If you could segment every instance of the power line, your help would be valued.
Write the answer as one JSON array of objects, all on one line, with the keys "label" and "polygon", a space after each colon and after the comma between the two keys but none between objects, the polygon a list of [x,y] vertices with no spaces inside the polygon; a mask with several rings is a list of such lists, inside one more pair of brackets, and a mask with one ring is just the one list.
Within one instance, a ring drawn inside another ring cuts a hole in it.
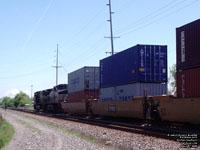
[{"label": "power line", "polygon": [[63,57],[64,57],[62,53],[60,52],[62,51],[58,51],[59,55]]},{"label": "power line", "polygon": [[[98,25],[95,29],[90,32],[85,36],[84,35],[84,39],[87,39],[87,41],[92,37],[94,36],[96,32],[100,30],[100,29],[104,27],[102,24],[98,24]],[[77,41],[73,44],[75,45],[72,45],[70,49],[75,49],[77,47],[81,47],[82,50],[84,48],[80,46],[82,45],[81,44],[85,42],[83,39],[78,41]]]},{"label": "power line", "polygon": [[[102,8],[98,11],[100,12],[97,12],[87,24],[77,33],[75,35],[79,34],[88,27],[89,24],[96,19],[98,15],[102,12],[103,9]],[[84,39],[88,39],[87,40],[92,37],[93,37],[94,33],[101,29],[102,27],[103,29],[103,26],[100,22],[97,27],[92,31],[87,34],[84,38]],[[80,47],[80,46],[82,42],[83,44],[84,40],[77,41],[77,40],[73,43],[75,44],[71,44],[70,49],[74,49],[76,47]],[[77,53],[79,54],[77,55],[73,58],[72,59],[72,60],[76,60],[75,59],[80,57],[81,56],[85,54],[85,51],[83,47],[80,48],[82,49],[81,53]]]},{"label": "power line", "polygon": [[89,21],[85,24],[81,30],[77,32],[74,36],[77,37],[77,35],[78,35],[84,31],[89,25],[89,24],[93,22],[102,11],[103,10],[103,6]]},{"label": "power line", "polygon": [[[85,28],[86,30],[89,26],[97,17],[98,16],[102,13],[103,7],[88,21],[78,32],[77,32],[73,34],[73,37],[71,39],[75,38],[76,40],[72,40],[76,42],[70,42],[72,43],[69,47],[69,48],[72,47],[73,49],[74,45],[76,46],[81,44],[80,43],[84,41],[85,40],[79,40],[77,41],[77,36],[80,35],[84,30],[85,32]],[[94,32],[90,32],[89,35],[92,34],[94,34]],[[98,28],[94,30],[96,31],[100,28],[98,27]],[[101,23],[100,25],[102,26]]]},{"label": "power line", "polygon": [[166,5],[149,14],[142,18],[138,20],[134,23],[122,28],[117,31],[117,33],[122,33],[128,30],[131,30],[133,25],[134,27],[142,24],[145,23],[150,20],[155,18],[155,17],[159,16],[168,11],[174,8],[175,6],[176,8],[178,4],[179,5],[185,2],[187,0],[183,0],[177,3],[176,2],[178,1],[174,1],[174,0],[172,1]]},{"label": "power line", "polygon": [[77,59],[80,60],[80,58],[84,58],[83,55],[87,53],[84,52],[87,51],[89,54],[90,51],[94,51],[94,49],[97,49],[105,40],[106,39],[102,38],[100,39],[95,43],[88,49],[86,49],[86,50],[79,53],[76,55],[77,56],[73,58],[68,61],[71,62],[66,65],[69,66],[73,63],[74,65],[75,63],[76,62],[80,63],[77,61]]},{"label": "power line", "polygon": [[[67,74],[67,70],[62,63],[58,60],[58,62],[62,67],[62,68]],[[64,57],[61,51],[59,49],[58,54],[63,57]]]},{"label": "power line", "polygon": [[59,64],[63,67],[61,68],[67,73],[68,73],[67,69],[63,66],[65,65],[62,65],[62,64],[59,60]]},{"label": "power line", "polygon": [[30,76],[36,73],[47,70],[48,69],[50,68],[48,67],[49,68],[46,67],[41,69],[40,70],[28,73],[21,74],[12,76],[0,77],[0,79],[12,79],[19,78],[23,77]]},{"label": "power line", "polygon": [[130,1],[126,2],[126,4],[122,6],[121,5],[121,0],[120,2],[120,6],[121,6],[119,10],[118,8],[117,14],[123,14],[124,12],[124,11],[128,10],[128,8],[132,6],[132,4],[136,1],[134,0],[128,0]]},{"label": "power line", "polygon": [[193,5],[199,1],[200,0],[195,0],[190,3],[172,12],[164,16],[160,17],[160,18],[145,25],[140,27],[131,29],[128,33],[128,31],[123,33],[122,35],[125,35],[130,33],[134,31],[136,31],[144,28],[150,25],[158,22],[176,13],[177,12],[190,6]]},{"label": "power line", "polygon": [[[77,64],[75,62],[79,62],[77,63],[81,64],[79,63],[81,59],[81,63],[82,62],[86,62],[84,61],[91,60],[86,58],[90,58],[96,54],[98,53],[96,52],[102,52],[100,51],[99,51],[99,47],[100,49],[103,45],[105,47],[109,45],[107,44],[105,45],[105,39],[100,39],[102,40],[98,40],[100,41],[96,43],[98,44],[95,44],[92,46],[91,47],[88,51],[88,52],[92,52],[90,54],[85,57],[81,56],[83,57],[79,58],[79,61],[76,60],[78,59],[74,59],[70,61],[71,63],[68,63],[68,67],[69,65],[68,69],[72,68],[72,65],[71,65],[73,62],[73,65]],[[104,49],[106,48],[101,48]],[[102,44],[103,42],[104,44]]]},{"label": "power line", "polygon": [[[73,60],[77,60],[76,59],[81,57],[81,56],[85,54],[88,49],[88,48],[81,47],[81,52],[77,53],[78,54],[74,57],[70,59],[68,59],[68,61],[73,62]],[[97,28],[94,28],[96,29],[92,31],[94,32],[89,33],[86,37],[85,35],[85,39],[87,39],[87,40],[91,37],[93,37],[91,36],[95,34],[94,33],[101,29],[103,27],[102,24],[99,24]],[[105,39],[102,38],[100,39],[94,44],[91,45],[94,45],[90,47],[94,48],[92,47],[98,47],[95,45],[97,45]],[[85,41],[83,41],[79,43],[77,42],[75,46],[77,47],[81,46],[79,45]],[[75,48],[70,48],[73,49]]]}]

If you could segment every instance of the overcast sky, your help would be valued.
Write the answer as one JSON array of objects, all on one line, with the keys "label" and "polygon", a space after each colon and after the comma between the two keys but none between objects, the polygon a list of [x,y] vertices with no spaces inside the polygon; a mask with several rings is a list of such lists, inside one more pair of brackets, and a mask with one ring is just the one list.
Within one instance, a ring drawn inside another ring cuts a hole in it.
[{"label": "overcast sky", "polygon": [[[109,35],[109,24],[107,21],[109,17],[107,4],[109,0],[0,0],[0,48],[1,52],[0,59],[0,97],[8,95],[12,96],[20,91],[24,91],[30,95],[31,85],[33,85],[33,92],[55,86],[55,69],[51,66],[55,65],[55,53],[57,42],[59,45],[59,63],[62,67],[59,71],[59,83],[67,83],[67,73],[71,72],[83,66],[99,66],[99,60],[107,56],[105,52],[110,50],[110,40],[103,38]],[[175,28],[200,18],[200,0],[112,0],[112,9],[115,13],[113,15],[113,24],[114,36],[121,37],[114,40],[114,47],[116,52],[121,51],[137,44],[145,44],[168,45],[168,68],[176,62]]]}]

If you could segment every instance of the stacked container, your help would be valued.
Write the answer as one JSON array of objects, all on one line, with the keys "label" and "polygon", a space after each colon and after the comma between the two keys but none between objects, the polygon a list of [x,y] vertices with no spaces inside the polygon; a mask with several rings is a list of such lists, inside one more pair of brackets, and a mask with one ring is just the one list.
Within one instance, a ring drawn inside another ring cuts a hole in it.
[{"label": "stacked container", "polygon": [[153,45],[137,45],[114,55],[106,58],[100,61],[100,101],[131,100],[135,97],[144,96],[144,92],[145,90],[148,96],[153,96],[158,95],[167,94],[167,46]]},{"label": "stacked container", "polygon": [[98,99],[99,97],[99,67],[84,67],[68,74],[68,98],[69,102],[77,102],[86,101],[89,99]]},{"label": "stacked container", "polygon": [[176,29],[176,33],[177,61],[177,97],[186,98],[191,98],[200,97],[200,81],[199,77],[200,73],[200,19],[185,25]]}]

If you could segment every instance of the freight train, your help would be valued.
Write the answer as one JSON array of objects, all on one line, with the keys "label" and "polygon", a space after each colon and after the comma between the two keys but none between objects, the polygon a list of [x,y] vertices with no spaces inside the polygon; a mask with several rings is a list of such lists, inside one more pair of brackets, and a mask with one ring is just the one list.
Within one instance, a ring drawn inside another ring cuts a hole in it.
[{"label": "freight train", "polygon": [[[200,19],[177,29],[177,93],[177,97],[167,95],[167,46],[157,45],[137,45],[100,61],[100,67],[84,67],[69,74],[68,75],[68,85],[63,86],[59,85],[51,89],[36,92],[34,95],[34,107],[36,110],[51,111],[61,111],[67,113],[76,113],[92,115],[133,118],[177,122],[200,124],[200,84],[200,80],[197,76],[197,72],[200,68],[200,52],[199,40],[200,30]],[[188,62],[188,58],[192,60]],[[190,58],[194,56],[195,59]]]},{"label": "freight train", "polygon": [[[60,97],[58,101],[53,103],[45,103],[47,102],[38,103],[36,102],[38,91],[35,94],[35,109],[38,110],[59,112],[70,113],[82,114],[93,115],[103,116],[122,117],[131,118],[144,119],[148,119],[152,120],[161,121],[180,122],[185,123],[200,124],[200,112],[199,108],[200,104],[200,98],[178,98],[171,96],[165,96],[143,97],[136,97],[132,100],[126,101],[106,101],[108,102],[99,101],[96,99],[89,99],[78,102],[70,102],[67,98],[67,94],[64,92],[59,92],[57,97]],[[39,93],[43,94],[43,91],[39,92]],[[44,96],[39,96],[42,97]]]}]

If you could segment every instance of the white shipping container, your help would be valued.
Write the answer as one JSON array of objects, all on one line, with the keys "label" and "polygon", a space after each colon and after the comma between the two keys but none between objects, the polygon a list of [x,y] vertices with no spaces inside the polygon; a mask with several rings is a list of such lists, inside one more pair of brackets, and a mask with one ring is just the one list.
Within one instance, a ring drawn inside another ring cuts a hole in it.
[{"label": "white shipping container", "polygon": [[84,67],[68,74],[68,92],[70,93],[82,91],[89,89],[87,90],[92,90],[99,89],[99,67]]},{"label": "white shipping container", "polygon": [[30,109],[30,104],[25,104],[24,109]]},{"label": "white shipping container", "polygon": [[156,96],[163,95],[167,94],[167,84],[165,83],[135,83],[133,84],[124,85],[118,86],[105,88],[101,88],[100,91],[100,101],[122,101],[133,100],[135,96],[136,97],[139,97],[144,96],[144,91],[146,91],[147,96]]}]

